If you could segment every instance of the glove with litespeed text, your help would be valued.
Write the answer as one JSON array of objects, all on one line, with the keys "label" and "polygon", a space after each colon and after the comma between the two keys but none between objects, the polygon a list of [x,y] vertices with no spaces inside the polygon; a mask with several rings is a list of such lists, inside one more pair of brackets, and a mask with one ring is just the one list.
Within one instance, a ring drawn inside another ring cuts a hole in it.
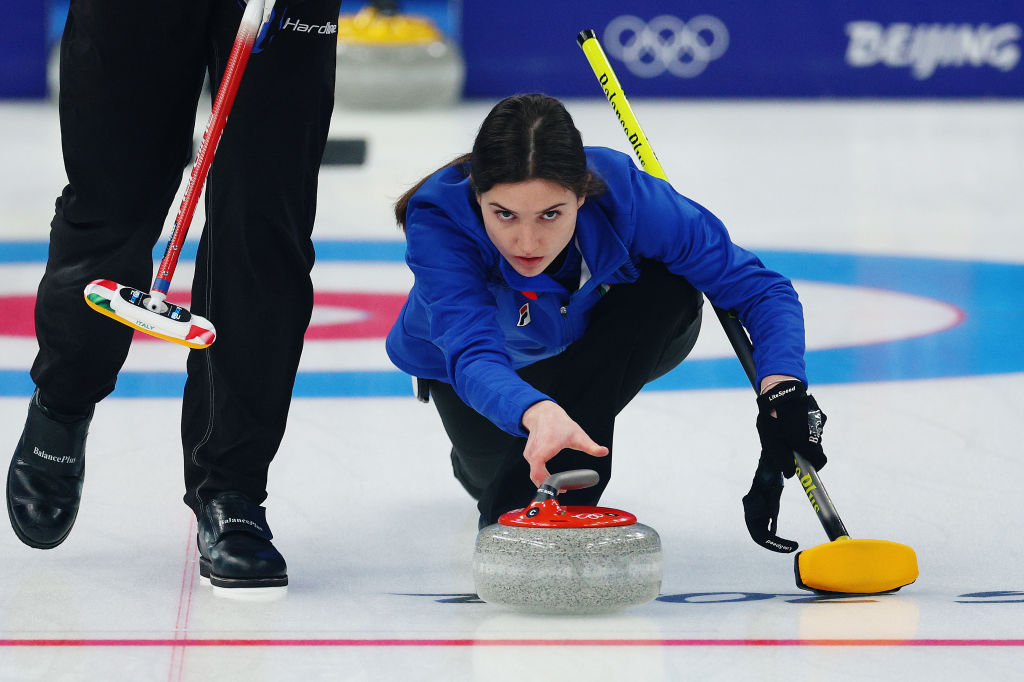
[{"label": "glove with litespeed text", "polygon": [[822,469],[828,461],[822,449],[822,433],[827,417],[820,409],[813,396],[807,394],[803,382],[793,380],[777,383],[757,397],[759,412],[756,424],[762,448],[762,458],[767,457],[786,478],[793,476],[795,471],[794,451],[801,456],[816,470]]}]

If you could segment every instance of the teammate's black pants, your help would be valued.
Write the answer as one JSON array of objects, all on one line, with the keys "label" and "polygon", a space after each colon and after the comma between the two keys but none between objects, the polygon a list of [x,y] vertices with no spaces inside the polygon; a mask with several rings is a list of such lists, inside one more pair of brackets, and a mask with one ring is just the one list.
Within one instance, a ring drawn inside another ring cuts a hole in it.
[{"label": "teammate's black pants", "polygon": [[[112,391],[133,335],[129,328],[93,312],[83,301],[83,288],[91,279],[104,278],[148,291],[152,280],[152,254],[188,162],[204,72],[218,86],[243,12],[237,0],[72,0],[61,48],[60,122],[68,184],[57,201],[51,228],[48,264],[37,293],[36,328],[40,349],[31,371],[44,404],[61,413],[81,414]],[[205,187],[206,222],[197,257],[190,309],[214,322],[219,336],[210,349],[190,352],[182,420],[187,505],[195,509],[220,490],[238,490],[260,503],[265,497],[267,470],[283,435],[294,378],[312,307],[310,272],[314,258],[311,236],[315,212],[318,172],[333,106],[336,34],[284,29],[263,52],[251,56]],[[339,0],[308,0],[288,13],[306,25],[337,24]],[[170,300],[185,287],[188,281],[175,279]],[[166,438],[165,429],[156,425],[151,437]]]},{"label": "teammate's black pants", "polygon": [[[560,354],[520,369],[518,374],[531,385],[553,398],[599,445],[607,446],[612,452],[600,459],[575,450],[563,450],[547,464],[551,473],[583,468],[597,470],[601,480],[596,487],[562,493],[559,500],[568,505],[596,505],[610,478],[613,452],[612,442],[615,417],[646,384],[677,366],[691,350],[699,333],[703,297],[684,278],[671,274],[659,263],[646,263],[637,283],[614,286],[594,309],[590,324],[583,337]],[[430,394],[453,446],[451,457],[455,476],[477,501],[483,523],[494,523],[503,512],[526,506],[536,493],[523,452],[527,439],[508,434],[464,403],[447,382],[429,381]]]}]

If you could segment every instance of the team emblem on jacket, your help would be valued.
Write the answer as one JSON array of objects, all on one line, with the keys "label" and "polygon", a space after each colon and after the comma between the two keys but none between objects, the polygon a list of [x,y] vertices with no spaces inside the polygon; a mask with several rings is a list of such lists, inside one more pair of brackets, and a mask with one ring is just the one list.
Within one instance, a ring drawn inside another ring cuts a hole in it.
[{"label": "team emblem on jacket", "polygon": [[525,303],[520,307],[519,312],[519,319],[517,323],[517,327],[523,327],[529,324],[531,321],[529,306],[529,303]]}]

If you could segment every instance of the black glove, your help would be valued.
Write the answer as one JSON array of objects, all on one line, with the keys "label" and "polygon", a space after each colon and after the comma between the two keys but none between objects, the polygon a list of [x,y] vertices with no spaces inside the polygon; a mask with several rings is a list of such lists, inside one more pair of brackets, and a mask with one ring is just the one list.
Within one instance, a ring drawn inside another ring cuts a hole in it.
[{"label": "black glove", "polygon": [[780,499],[783,488],[783,480],[773,461],[768,458],[762,453],[750,490],[742,499],[746,525],[752,539],[758,544],[770,550],[782,553],[790,553],[798,549],[798,543],[776,535]]},{"label": "black glove", "polygon": [[[819,408],[813,396],[807,394],[801,381],[792,380],[778,383],[757,398],[759,412],[756,423],[762,447],[762,457],[767,456],[786,478],[793,476],[795,472],[794,450],[817,470],[823,469],[827,461],[821,445],[822,433],[827,417]],[[773,409],[777,416],[770,416]]]}]

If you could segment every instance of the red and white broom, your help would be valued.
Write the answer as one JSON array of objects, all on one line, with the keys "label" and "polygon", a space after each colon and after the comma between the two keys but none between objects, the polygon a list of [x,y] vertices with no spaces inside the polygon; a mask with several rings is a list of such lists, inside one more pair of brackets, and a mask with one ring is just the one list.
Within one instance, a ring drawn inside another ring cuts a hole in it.
[{"label": "red and white broom", "polygon": [[98,312],[144,333],[193,348],[205,348],[214,342],[217,334],[213,325],[208,319],[191,313],[187,308],[165,301],[173,274],[208,172],[254,44],[264,23],[269,19],[275,0],[248,0],[221,82],[183,200],[173,226],[173,230],[150,291],[146,292],[105,279],[94,280],[85,287],[84,294],[87,304]]}]

